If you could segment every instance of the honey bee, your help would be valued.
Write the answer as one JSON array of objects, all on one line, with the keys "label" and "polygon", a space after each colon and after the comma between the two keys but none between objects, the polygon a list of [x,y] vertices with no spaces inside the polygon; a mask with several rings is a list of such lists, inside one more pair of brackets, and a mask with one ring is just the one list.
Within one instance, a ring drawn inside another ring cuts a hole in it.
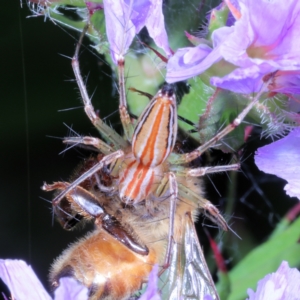
[{"label": "honey bee", "polygon": [[[127,299],[141,288],[155,264],[164,264],[169,236],[169,226],[170,204],[169,197],[163,197],[152,202],[151,208],[140,202],[134,205],[124,205],[119,197],[108,192],[102,192],[98,185],[110,188],[113,184],[111,178],[103,178],[100,170],[68,193],[54,208],[56,216],[65,229],[71,229],[84,219],[93,219],[95,223],[95,230],[65,250],[52,266],[50,277],[50,281],[53,287],[57,287],[60,277],[70,276],[75,278],[89,288],[90,294],[90,299]],[[201,299],[208,294],[215,299],[219,299],[205,261],[194,227],[194,220],[199,212],[197,208],[179,195],[174,218],[174,228],[169,265],[160,279],[159,288],[163,299]],[[198,177],[191,180],[182,180],[180,184],[184,184],[195,192],[201,193],[201,185]],[[44,184],[43,189],[47,191],[56,190],[65,190],[70,184],[66,182],[57,182],[51,185]],[[77,174],[81,174],[86,168],[97,164],[100,158],[90,158],[84,162]],[[110,181],[111,185],[106,184]]]},{"label": "honey bee", "polygon": [[177,138],[177,123],[176,94],[173,86],[165,84],[151,100],[137,121],[132,121],[127,110],[124,82],[124,58],[120,58],[119,63],[120,117],[125,134],[124,138],[103,122],[95,112],[80,73],[78,56],[81,43],[88,26],[86,26],[77,45],[72,64],[75,76],[83,99],[85,112],[91,121],[103,136],[103,140],[91,137],[70,137],[63,141],[68,144],[81,144],[93,146],[100,154],[95,158],[91,158],[82,164],[76,177],[69,182],[56,182],[52,184],[44,184],[43,189],[47,191],[55,190],[59,192],[52,202],[55,213],[64,228],[71,229],[83,220],[94,220],[95,230],[65,250],[52,266],[50,280],[52,287],[58,287],[60,277],[71,276],[88,287],[90,299],[126,299],[136,296],[155,264],[162,266],[159,288],[163,299],[203,299],[205,295],[210,295],[214,300],[219,298],[207,266],[193,225],[201,211],[223,229],[228,230],[228,225],[216,207],[203,196],[200,177],[208,173],[239,169],[239,164],[226,166],[190,168],[190,163],[237,126],[245,115],[245,110],[228,126],[221,131],[211,140],[188,153],[178,153],[173,149]]},{"label": "honey bee", "polygon": [[[148,277],[154,265],[164,263],[168,241],[170,201],[167,197],[154,201],[151,210],[142,202],[133,206],[124,204],[117,195],[112,196],[100,190],[97,183],[100,177],[96,172],[92,177],[71,191],[54,209],[59,220],[66,229],[71,229],[84,219],[93,219],[95,223],[95,230],[65,250],[52,266],[50,277],[50,281],[53,287],[57,287],[60,278],[67,276],[73,277],[88,287],[90,299],[127,299],[140,289]],[[194,227],[193,219],[197,210],[191,208],[190,204],[186,203],[179,198],[174,221],[174,233],[169,266],[160,279],[159,288],[163,299],[201,299],[207,294],[212,295],[214,299],[219,299],[200,247]],[[44,190],[64,190],[69,184],[65,182],[57,182],[51,185],[44,184]],[[84,166],[99,162],[96,158],[91,158],[84,162]],[[100,180],[100,184],[105,184],[105,180]],[[191,188],[194,182],[189,182]],[[85,189],[89,186],[89,190]]]}]

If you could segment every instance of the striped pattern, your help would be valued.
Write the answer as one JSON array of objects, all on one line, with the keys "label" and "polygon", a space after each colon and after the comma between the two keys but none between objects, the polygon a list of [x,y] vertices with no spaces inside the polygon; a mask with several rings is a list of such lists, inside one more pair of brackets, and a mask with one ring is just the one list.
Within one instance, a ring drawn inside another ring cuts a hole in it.
[{"label": "striped pattern", "polygon": [[126,203],[137,203],[141,201],[146,199],[149,194],[151,194],[157,185],[155,182],[158,183],[157,176],[160,171],[160,168],[150,168],[145,166],[136,160],[135,159],[129,163],[127,167],[121,175],[119,184],[119,192],[121,200]]},{"label": "striped pattern", "polygon": [[132,138],[132,150],[135,157],[145,166],[152,167],[160,165],[169,155],[172,151],[176,140],[177,130],[177,116],[176,101],[174,93],[169,91],[163,92],[162,88],[148,105],[139,119]]}]

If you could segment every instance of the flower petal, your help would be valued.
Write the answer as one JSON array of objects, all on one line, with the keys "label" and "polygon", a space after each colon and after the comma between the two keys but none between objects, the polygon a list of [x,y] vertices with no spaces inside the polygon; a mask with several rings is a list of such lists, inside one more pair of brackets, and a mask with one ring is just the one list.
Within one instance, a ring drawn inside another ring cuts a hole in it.
[{"label": "flower petal", "polygon": [[107,37],[110,44],[110,50],[113,61],[117,64],[117,62],[120,57],[124,57],[130,46],[136,34],[145,26],[147,27],[149,34],[153,39],[157,46],[162,48],[169,56],[172,53],[169,47],[167,35],[164,24],[164,17],[162,11],[162,0],[142,0],[138,1],[128,0],[103,0],[104,10],[105,16]]},{"label": "flower petal", "polygon": [[106,26],[107,37],[110,45],[111,57],[116,65],[120,56],[124,56],[132,42],[133,39],[136,33],[135,28],[130,18],[130,8],[121,0],[103,0],[104,9]]},{"label": "flower petal", "polygon": [[266,276],[258,282],[256,293],[249,288],[247,292],[249,296],[248,300],[270,300],[268,299],[277,300],[287,300],[298,299],[300,292],[300,272],[295,268],[290,268],[287,262],[283,261],[277,271]]},{"label": "flower petal", "polygon": [[138,299],[140,300],[161,300],[161,297],[159,293],[158,286],[158,265],[155,265],[152,270],[149,276],[147,289],[146,290],[144,294]]},{"label": "flower petal", "polygon": [[60,300],[58,299],[71,300],[83,300],[88,299],[88,288],[81,284],[76,280],[72,278],[65,277],[60,279],[60,283],[59,287],[55,290],[55,299]]},{"label": "flower petal", "polygon": [[18,299],[19,300],[23,299],[38,300],[51,300],[51,298],[48,294],[39,280],[30,266],[27,265],[24,261],[20,260],[13,260],[7,259],[5,260],[0,260],[0,276],[3,281],[8,287],[14,299]]},{"label": "flower petal", "polygon": [[258,149],[255,155],[255,162],[259,169],[267,173],[273,174],[286,180],[288,183],[284,188],[289,196],[296,197],[300,200],[300,186],[299,182],[300,174],[300,169],[298,163],[300,160],[300,128],[297,127],[285,137],[277,141],[266,146],[262,147]]},{"label": "flower petal", "polygon": [[299,68],[299,59],[300,55],[298,50],[300,46],[298,37],[291,40],[291,36],[295,35],[294,31],[299,32],[299,25],[296,16],[299,16],[300,4],[298,0],[288,0],[284,2],[280,0],[268,1],[262,1],[243,0],[239,2],[242,16],[235,24],[233,33],[224,41],[221,51],[221,53],[225,60],[241,67],[248,67],[253,63],[258,65],[267,59],[274,66],[274,70],[283,68],[288,69],[292,67]]},{"label": "flower petal", "polygon": [[214,33],[214,49],[211,49],[208,45],[204,44],[200,44],[195,47],[189,47],[178,49],[174,55],[170,58],[167,65],[167,69],[166,80],[169,83],[185,80],[200,74],[206,70],[210,67],[215,63],[221,60],[221,57],[219,45],[222,44],[223,40],[231,33],[232,29],[225,27],[217,33]]},{"label": "flower petal", "polygon": [[189,78],[193,77],[201,73],[211,66],[215,62],[220,59],[220,55],[217,51],[213,51],[210,47],[204,44],[201,44],[196,47],[184,48],[178,49],[175,54],[170,58],[168,62],[167,67],[166,81],[169,83],[185,80]]},{"label": "flower petal", "polygon": [[163,49],[169,57],[172,53],[169,46],[168,41],[167,33],[165,29],[164,20],[164,16],[162,10],[162,0],[151,0],[152,4],[151,9],[148,13],[148,17],[146,20],[145,25],[147,28],[149,34],[152,38],[157,46]]},{"label": "flower petal", "polygon": [[274,77],[268,88],[270,91],[275,92],[286,94],[300,94],[300,70],[296,70],[298,71],[280,71],[276,72]]},{"label": "flower petal", "polygon": [[259,67],[255,65],[250,66],[252,67],[244,68],[240,68],[236,69],[227,75],[221,78],[219,77],[211,77],[210,82],[212,85],[238,93],[245,93],[247,94],[260,91],[262,89],[263,83],[262,79],[264,75],[268,73],[268,65],[265,65],[265,68],[262,66]]},{"label": "flower petal", "polygon": [[[220,47],[220,55],[227,61],[241,68],[241,72],[244,70],[241,80],[254,81],[253,85],[257,87],[257,78],[272,72],[279,70],[300,70],[300,52],[299,54],[300,41],[296,36],[300,29],[300,2],[295,0],[290,0],[283,2],[278,0],[270,1],[261,1],[241,0],[240,3],[242,17],[234,24],[232,32]],[[233,80],[230,84],[230,77],[227,78],[228,86],[227,88],[233,91],[238,92],[234,87],[239,78],[232,76]],[[255,65],[258,74],[248,73],[249,68],[253,70]],[[282,14],[278,15],[278,11],[282,11]],[[221,87],[220,82],[218,86]]]}]

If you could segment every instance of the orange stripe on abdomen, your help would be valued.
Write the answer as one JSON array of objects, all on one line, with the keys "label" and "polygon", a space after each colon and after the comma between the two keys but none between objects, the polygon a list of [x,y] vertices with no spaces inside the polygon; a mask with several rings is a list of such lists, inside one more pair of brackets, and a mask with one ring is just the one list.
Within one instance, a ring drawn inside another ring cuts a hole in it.
[{"label": "orange stripe on abdomen", "polygon": [[125,202],[132,202],[136,203],[143,200],[150,194],[154,179],[154,170],[145,166],[137,161],[133,164],[130,164],[127,168],[124,173],[120,179],[119,191],[121,199]]}]

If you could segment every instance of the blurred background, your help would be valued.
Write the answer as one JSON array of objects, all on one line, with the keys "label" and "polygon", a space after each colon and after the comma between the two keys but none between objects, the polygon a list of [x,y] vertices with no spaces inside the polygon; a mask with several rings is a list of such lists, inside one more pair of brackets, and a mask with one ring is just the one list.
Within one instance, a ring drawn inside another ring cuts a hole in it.
[{"label": "blurred background", "polygon": [[[0,258],[20,258],[31,264],[43,282],[47,287],[47,275],[51,263],[69,243],[76,240],[80,232],[64,232],[52,218],[50,201],[53,196],[40,190],[44,181],[49,183],[62,179],[67,180],[78,163],[89,154],[74,150],[60,155],[65,149],[61,139],[70,134],[70,126],[78,133],[98,135],[84,113],[74,78],[70,59],[73,55],[78,35],[72,31],[72,37],[50,21],[44,22],[43,17],[33,17],[26,4],[21,9],[19,1],[8,1],[5,10],[0,12],[4,25],[1,29],[1,96],[0,123],[1,144],[0,217]],[[98,58],[90,54],[88,59],[84,59],[83,68],[89,74],[89,83],[97,89],[95,99],[109,99],[101,109],[101,115],[105,116],[117,109],[118,101],[117,94],[113,101],[111,96],[113,88],[110,79],[105,83],[105,77],[98,69]],[[58,111],[71,108],[76,109],[60,112]],[[100,82],[104,83],[103,87],[97,86]]]},{"label": "blurred background", "polygon": [[[1,10],[1,72],[0,89],[1,93],[0,126],[1,141],[0,156],[0,258],[22,259],[29,263],[47,288],[47,274],[52,261],[72,242],[82,235],[82,231],[66,232],[53,220],[51,212],[51,194],[43,192],[40,188],[44,182],[49,183],[60,180],[67,180],[78,163],[89,154],[82,150],[74,149],[61,153],[65,148],[61,141],[62,137],[69,135],[72,127],[78,134],[97,136],[97,132],[90,123],[83,111],[78,90],[73,75],[70,58],[73,54],[78,34],[72,31],[67,32],[49,20],[44,21],[43,17],[33,17],[26,4],[21,9],[19,1],[6,1],[5,8]],[[283,188],[285,182],[273,176],[268,176],[258,171],[253,163],[253,154],[258,147],[271,141],[259,139],[259,129],[256,129],[247,144],[240,148],[244,171],[233,174],[214,175],[204,181],[207,197],[223,211],[228,199],[228,194],[231,193],[232,214],[225,216],[242,241],[230,232],[225,235],[230,240],[231,248],[225,250],[228,265],[233,265],[254,247],[265,240],[280,219],[298,200],[284,196]],[[93,103],[103,117],[112,113],[118,108],[118,97],[112,83],[110,69],[91,51],[82,51],[80,59],[83,72],[87,77],[90,95],[94,92]],[[207,238],[201,229],[203,221],[199,221],[200,242],[209,250]],[[119,125],[118,113],[107,119],[116,129]],[[220,163],[228,158],[214,153]],[[212,229],[212,235],[218,234],[218,229]],[[224,234],[216,240],[222,242]]]}]

